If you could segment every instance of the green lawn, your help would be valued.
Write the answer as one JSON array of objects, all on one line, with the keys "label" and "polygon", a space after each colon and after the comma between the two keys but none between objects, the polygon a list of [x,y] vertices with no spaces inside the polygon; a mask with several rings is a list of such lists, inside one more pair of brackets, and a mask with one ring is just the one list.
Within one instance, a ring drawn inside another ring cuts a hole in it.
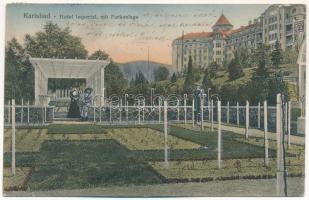
[{"label": "green lawn", "polygon": [[106,133],[104,126],[100,126],[93,124],[52,124],[48,126],[48,133],[51,134],[98,134],[102,133],[102,134]]},{"label": "green lawn", "polygon": [[103,140],[101,141],[82,141],[78,142],[58,141],[49,141],[44,143],[41,149],[41,153],[37,161],[36,168],[28,184],[30,190],[44,190],[64,188],[69,189],[94,187],[112,185],[122,185],[133,184],[137,185],[142,184],[151,184],[160,183],[161,181],[158,175],[150,166],[145,163],[136,161],[131,155],[128,150],[113,140]]}]

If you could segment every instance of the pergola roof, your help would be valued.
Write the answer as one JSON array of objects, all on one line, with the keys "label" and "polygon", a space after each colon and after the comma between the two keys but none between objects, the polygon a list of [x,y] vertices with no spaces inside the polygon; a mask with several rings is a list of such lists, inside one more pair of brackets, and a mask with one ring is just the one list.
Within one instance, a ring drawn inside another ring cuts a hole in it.
[{"label": "pergola roof", "polygon": [[30,58],[30,62],[32,63],[33,67],[40,70],[46,77],[47,78],[87,78],[96,73],[99,69],[103,68],[110,63],[110,60],[97,60],[75,59],[65,59],[45,58]]}]

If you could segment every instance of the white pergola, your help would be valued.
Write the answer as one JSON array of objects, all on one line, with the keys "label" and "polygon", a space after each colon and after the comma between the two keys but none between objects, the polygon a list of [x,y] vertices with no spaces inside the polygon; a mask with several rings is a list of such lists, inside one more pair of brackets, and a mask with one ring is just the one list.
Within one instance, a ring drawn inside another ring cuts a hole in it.
[{"label": "white pergola", "polygon": [[106,66],[110,63],[110,60],[97,60],[75,59],[66,59],[44,58],[30,58],[30,62],[31,62],[35,70],[35,104],[37,105],[42,104],[42,97],[48,97],[48,78],[67,78],[72,79],[78,78],[86,80],[86,86],[94,89],[95,95],[101,95],[102,100],[104,100],[104,70]]}]

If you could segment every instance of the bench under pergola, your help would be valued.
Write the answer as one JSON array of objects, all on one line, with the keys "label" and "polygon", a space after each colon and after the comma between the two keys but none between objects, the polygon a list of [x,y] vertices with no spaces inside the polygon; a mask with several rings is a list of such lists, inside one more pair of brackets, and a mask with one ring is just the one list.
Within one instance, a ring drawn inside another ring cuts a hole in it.
[{"label": "bench under pergola", "polygon": [[44,58],[30,58],[30,62],[31,62],[35,70],[35,105],[45,104],[46,102],[44,101],[45,97],[48,97],[48,78],[62,78],[75,79],[77,78],[86,80],[86,86],[94,89],[95,95],[101,95],[102,100],[104,100],[104,70],[106,66],[110,63],[110,60],[98,60],[76,59],[66,59]]}]

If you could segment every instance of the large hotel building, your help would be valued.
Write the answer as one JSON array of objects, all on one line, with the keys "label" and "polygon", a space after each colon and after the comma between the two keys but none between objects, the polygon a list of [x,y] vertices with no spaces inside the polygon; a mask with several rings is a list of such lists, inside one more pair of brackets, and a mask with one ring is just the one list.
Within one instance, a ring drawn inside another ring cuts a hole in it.
[{"label": "large hotel building", "polygon": [[293,4],[295,5],[272,5],[265,10],[260,17],[248,22],[247,26],[242,26],[238,28],[234,29],[230,21],[222,14],[217,21],[212,27],[212,32],[201,32],[184,34],[176,39],[172,42],[172,65],[176,67],[178,72],[183,71],[187,66],[190,55],[192,57],[193,65],[199,67],[204,68],[208,66],[211,62],[215,62],[221,66],[224,61],[229,62],[234,56],[235,52],[239,52],[243,49],[251,51],[259,45],[263,43],[269,45],[271,49],[273,49],[277,40],[280,42],[283,50],[288,49],[292,50],[300,46],[299,42],[305,37],[305,21],[306,14],[305,5]]}]

